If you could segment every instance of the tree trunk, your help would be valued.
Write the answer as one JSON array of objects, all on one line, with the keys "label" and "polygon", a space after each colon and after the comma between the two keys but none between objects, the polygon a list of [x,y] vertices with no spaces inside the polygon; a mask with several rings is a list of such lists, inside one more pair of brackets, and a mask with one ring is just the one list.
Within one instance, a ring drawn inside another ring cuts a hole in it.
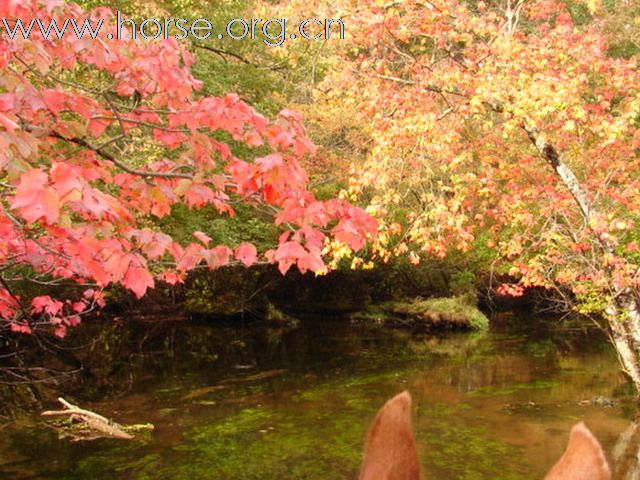
[{"label": "tree trunk", "polygon": [[[604,312],[610,337],[619,359],[622,369],[633,382],[640,400],[640,323],[639,292],[628,288],[618,291],[612,286],[610,290],[614,292],[613,299]],[[525,123],[522,127],[540,154],[553,169],[559,179],[571,194],[584,219],[586,227],[591,228],[592,219],[597,213],[589,198],[588,192],[584,188],[572,170],[565,162],[562,155],[546,138],[538,129]],[[615,251],[613,245],[599,234],[592,230],[594,239],[603,253],[615,256]],[[611,271],[604,267],[611,279]]]},{"label": "tree trunk", "polygon": [[632,421],[625,431],[620,434],[611,453],[615,470],[615,478],[622,480],[637,480],[640,476],[640,441],[639,434],[640,426],[636,421]]},{"label": "tree trunk", "polygon": [[611,338],[617,353],[620,362],[623,369],[633,382],[638,392],[640,393],[640,312],[638,309],[638,303],[632,291],[627,291],[617,297],[614,303],[607,308],[605,313]]}]

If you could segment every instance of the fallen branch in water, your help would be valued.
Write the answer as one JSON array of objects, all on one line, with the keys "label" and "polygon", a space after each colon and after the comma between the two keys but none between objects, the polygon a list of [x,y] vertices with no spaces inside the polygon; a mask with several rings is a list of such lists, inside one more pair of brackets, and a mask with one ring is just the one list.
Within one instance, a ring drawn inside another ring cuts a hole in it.
[{"label": "fallen branch in water", "polygon": [[57,400],[66,408],[63,410],[58,410],[46,411],[41,414],[43,416],[70,416],[71,421],[78,421],[82,422],[90,429],[101,434],[98,436],[122,439],[133,439],[134,437],[125,431],[121,425],[111,421],[104,417],[91,411],[83,409],[66,401],[66,400],[60,397]]}]

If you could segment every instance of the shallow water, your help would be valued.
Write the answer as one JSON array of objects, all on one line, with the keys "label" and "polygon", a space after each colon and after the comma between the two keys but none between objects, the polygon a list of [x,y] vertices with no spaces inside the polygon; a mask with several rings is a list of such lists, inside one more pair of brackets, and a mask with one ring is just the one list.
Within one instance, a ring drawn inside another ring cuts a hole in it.
[{"label": "shallow water", "polygon": [[[599,332],[559,323],[522,318],[496,321],[490,333],[419,336],[375,326],[326,319],[303,322],[296,330],[177,323],[146,333],[134,352],[129,351],[117,375],[118,395],[107,400],[99,398],[82,406],[106,415],[121,423],[154,423],[156,430],[132,441],[102,440],[85,443],[62,441],[36,417],[5,426],[0,437],[0,479],[159,479],[163,480],[202,479],[357,479],[364,432],[377,409],[392,395],[407,388],[413,394],[415,429],[426,479],[539,479],[563,452],[571,425],[583,419],[602,443],[608,455],[636,412],[627,387],[618,370],[615,356]],[[132,344],[141,334],[121,334]],[[598,397],[615,400],[613,406]]]}]

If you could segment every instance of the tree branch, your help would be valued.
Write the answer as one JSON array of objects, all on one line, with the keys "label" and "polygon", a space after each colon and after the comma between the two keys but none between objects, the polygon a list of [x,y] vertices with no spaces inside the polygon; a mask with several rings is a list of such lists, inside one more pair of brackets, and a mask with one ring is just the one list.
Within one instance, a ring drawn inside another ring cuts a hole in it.
[{"label": "tree branch", "polygon": [[255,66],[255,64],[245,58],[237,53],[217,48],[207,45],[199,44],[195,44],[196,47],[215,53],[222,57],[225,62],[226,62],[225,56],[229,56],[234,58],[248,65]]},{"label": "tree branch", "polygon": [[[135,175],[144,177],[167,178],[180,178],[192,180],[193,176],[192,175],[173,172],[153,172],[135,169],[128,166],[120,161],[110,153],[106,151],[101,147],[93,145],[83,138],[77,137],[66,137],[58,132],[54,131],[50,131],[48,134],[50,137],[55,138],[84,147],[94,152],[104,159],[112,163],[125,172]],[[31,131],[34,129],[31,126]]]}]

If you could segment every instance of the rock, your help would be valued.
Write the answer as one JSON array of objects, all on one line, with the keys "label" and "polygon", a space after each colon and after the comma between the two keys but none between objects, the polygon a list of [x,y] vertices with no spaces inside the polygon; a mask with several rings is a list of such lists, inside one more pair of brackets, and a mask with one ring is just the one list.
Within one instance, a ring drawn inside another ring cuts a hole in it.
[{"label": "rock", "polygon": [[456,297],[423,299],[419,298],[400,301],[390,301],[369,308],[364,311],[351,315],[352,320],[371,320],[401,327],[409,327],[415,330],[429,331],[434,330],[484,330],[488,328],[489,322],[484,314],[464,296]]}]

